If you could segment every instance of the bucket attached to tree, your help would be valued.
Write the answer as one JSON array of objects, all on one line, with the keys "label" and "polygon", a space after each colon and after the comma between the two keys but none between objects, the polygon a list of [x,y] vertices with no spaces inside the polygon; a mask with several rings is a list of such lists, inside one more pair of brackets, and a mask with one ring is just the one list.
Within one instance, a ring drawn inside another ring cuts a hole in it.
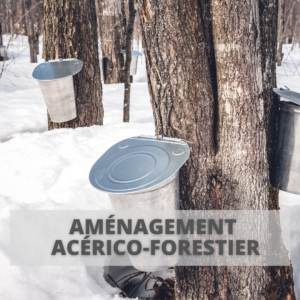
[{"label": "bucket attached to tree", "polygon": [[300,94],[286,89],[273,89],[275,93],[285,100],[280,102],[280,114],[279,131],[276,154],[276,162],[277,164],[275,182],[272,184],[281,190],[300,195]]},{"label": "bucket attached to tree", "polygon": [[69,121],[77,117],[76,102],[74,90],[73,76],[82,70],[83,62],[77,59],[60,59],[58,60],[51,60],[38,65],[34,70],[32,76],[37,79],[52,122],[59,123]]},{"label": "bucket attached to tree", "polygon": [[[89,179],[91,183],[95,188],[108,193],[112,205],[115,210],[180,210],[179,193],[179,170],[189,157],[190,153],[190,149],[187,143],[179,139],[168,138],[158,139],[152,136],[131,137],[116,144],[104,153],[102,157],[95,163],[90,172]],[[140,270],[152,272],[168,268],[170,265],[163,267],[140,267],[137,260],[131,262],[135,267]]]},{"label": "bucket attached to tree", "polygon": [[[143,54],[137,51],[133,50],[131,52],[132,58],[130,68],[130,75],[136,75],[137,71],[138,59],[138,57],[143,55]],[[126,61],[126,50],[122,50],[121,53],[123,54],[124,60],[124,65]]]},{"label": "bucket attached to tree", "polygon": [[7,50],[6,46],[2,45],[0,45],[0,61],[4,61],[8,59],[7,54]]}]

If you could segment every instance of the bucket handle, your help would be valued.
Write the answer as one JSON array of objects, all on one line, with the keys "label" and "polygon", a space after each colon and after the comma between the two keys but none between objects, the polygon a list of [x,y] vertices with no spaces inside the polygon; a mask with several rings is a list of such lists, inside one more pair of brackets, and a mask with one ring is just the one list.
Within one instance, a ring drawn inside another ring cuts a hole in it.
[{"label": "bucket handle", "polygon": [[[163,134],[159,135],[158,135],[156,139],[159,140],[163,140]],[[181,139],[180,140],[184,142],[193,144],[193,142],[187,140]]]}]

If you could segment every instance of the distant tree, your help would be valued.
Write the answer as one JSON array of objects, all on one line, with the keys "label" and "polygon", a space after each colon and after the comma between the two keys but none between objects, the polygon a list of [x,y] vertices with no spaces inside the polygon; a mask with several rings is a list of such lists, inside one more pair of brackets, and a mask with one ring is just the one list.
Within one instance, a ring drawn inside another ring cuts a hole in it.
[{"label": "distant tree", "polygon": [[276,60],[278,66],[281,66],[282,56],[282,49],[284,41],[284,37],[285,19],[284,20],[285,12],[285,6],[286,0],[279,0],[278,3],[279,3],[278,12],[278,27],[277,36],[278,46]]},{"label": "distant tree", "polygon": [[9,32],[12,34],[14,34],[14,28],[13,12],[14,14],[13,0],[6,0],[6,13],[7,19],[6,17],[7,27],[10,29],[6,31]]},{"label": "distant tree", "polygon": [[125,31],[121,9],[121,0],[98,0],[98,12],[99,31],[101,44],[102,56],[105,57],[105,72],[106,76],[104,81],[106,84],[119,83],[124,82],[124,60],[121,51],[124,47]]},{"label": "distant tree", "polygon": [[35,51],[37,54],[38,56],[39,52],[39,38],[41,30],[42,19],[42,15],[40,7],[42,7],[42,1],[36,0],[39,1],[39,2],[35,4],[34,9],[32,13],[35,13],[34,24],[33,23],[34,29],[34,44],[36,49]]},{"label": "distant tree", "polygon": [[30,50],[30,62],[32,63],[36,63],[37,61],[37,50],[38,40],[34,30],[34,22],[32,16],[32,4],[31,0],[22,0],[24,1],[25,13],[26,25],[26,29],[28,37],[28,41]]},{"label": "distant tree", "polygon": [[4,5],[3,0],[0,0],[0,45],[3,45],[3,39],[2,34],[3,30],[4,18]]},{"label": "distant tree", "polygon": [[58,0],[44,0],[43,6],[44,22],[44,54],[45,60],[64,58],[77,58],[83,61],[83,68],[78,74],[74,76],[74,85],[76,98],[77,114],[77,118],[68,122],[60,123],[53,123],[48,115],[48,126],[49,130],[57,128],[72,128],[96,125],[103,125],[102,89],[100,77],[100,70],[98,50],[97,27],[95,8],[95,2],[92,0]]},{"label": "distant tree", "polygon": [[0,21],[0,46],[3,45],[3,41],[2,32],[2,24]]},{"label": "distant tree", "polygon": [[4,18],[4,5],[3,0],[0,0],[0,45],[3,45],[3,39],[2,34],[3,30]]},{"label": "distant tree", "polygon": [[300,0],[297,4],[295,12],[296,20],[294,30],[294,35],[293,33],[294,39],[294,46],[297,42],[298,43],[300,47],[300,16],[299,18],[300,14]]},{"label": "distant tree", "polygon": [[[259,210],[278,209],[278,190],[271,185],[271,177],[274,172],[274,164],[279,112],[278,102],[271,89],[276,86],[276,75],[275,66],[277,27],[277,0],[247,2],[240,0],[216,1],[192,0],[152,1],[148,0],[137,0],[143,36],[143,48],[146,62],[148,85],[155,123],[156,133],[170,137],[181,138],[192,142],[190,158],[180,171],[180,198],[181,210]],[[213,267],[189,267],[175,267],[176,281],[176,299],[185,300],[195,299],[242,300],[256,300],[295,299],[292,267],[233,266]]]},{"label": "distant tree", "polygon": [[281,66],[283,54],[283,44],[291,44],[299,41],[299,31],[298,27],[300,23],[300,1],[296,0],[279,0],[278,17],[278,29],[277,38],[278,46],[276,60],[278,66]]},{"label": "distant tree", "polygon": [[[126,48],[126,43],[127,25],[130,17],[129,4],[129,0],[97,0],[98,8],[98,12],[99,34],[101,42],[101,46],[102,54],[105,59],[106,64],[105,67],[106,76],[105,81],[106,84],[115,83],[123,83],[125,79],[124,72],[125,65],[123,56],[120,52]],[[132,40],[134,40],[138,43],[141,39],[141,32],[140,23],[138,19],[138,14],[136,14],[133,26],[133,33]]]},{"label": "distant tree", "polygon": [[[130,116],[130,94],[131,84],[130,69],[132,58],[131,52],[132,48],[133,28],[135,19],[136,11],[134,7],[134,0],[129,0],[129,18],[128,23],[126,26],[126,59],[124,71],[124,95],[123,116],[123,122],[129,122]],[[124,0],[122,0],[122,5],[125,6],[124,4]]]}]

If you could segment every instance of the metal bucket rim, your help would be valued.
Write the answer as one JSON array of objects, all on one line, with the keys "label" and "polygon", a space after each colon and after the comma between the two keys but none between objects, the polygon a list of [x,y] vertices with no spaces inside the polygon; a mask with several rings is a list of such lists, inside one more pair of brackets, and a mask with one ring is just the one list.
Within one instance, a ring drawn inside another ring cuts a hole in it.
[{"label": "metal bucket rim", "polygon": [[[81,71],[83,67],[83,63],[81,60],[74,58],[69,58],[65,59],[59,59],[46,61],[40,64],[35,67],[32,73],[32,77],[37,80],[40,81],[54,81],[66,78],[73,76],[77,74]],[[54,65],[52,64],[67,64],[71,65],[69,64],[73,62],[72,66],[74,70],[70,70],[67,65],[67,68],[66,72],[57,75],[53,77],[53,73],[51,76],[47,75],[46,76],[44,72],[48,69],[52,67],[49,66],[53,65],[52,70],[55,69]],[[44,77],[48,77],[49,78],[44,78]],[[73,66],[76,65],[75,67]]]}]

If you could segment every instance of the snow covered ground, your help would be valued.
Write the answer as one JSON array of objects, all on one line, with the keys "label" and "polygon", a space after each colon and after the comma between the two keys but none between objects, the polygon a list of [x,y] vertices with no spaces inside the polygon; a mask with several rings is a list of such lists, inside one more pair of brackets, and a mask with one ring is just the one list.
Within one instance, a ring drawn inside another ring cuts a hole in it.
[{"label": "snow covered ground", "polygon": [[[35,299],[44,300],[48,299],[67,300],[93,300],[118,298],[116,290],[109,286],[103,278],[103,268],[99,267],[95,273],[95,268],[75,267],[10,267],[8,253],[9,249],[9,210],[15,209],[42,210],[52,209],[71,210],[98,210],[112,209],[107,195],[98,191],[91,186],[88,179],[90,169],[97,159],[110,147],[117,142],[128,137],[144,134],[154,135],[153,117],[148,92],[144,62],[139,61],[138,72],[132,85],[131,104],[131,122],[127,124],[122,122],[123,84],[103,85],[103,101],[105,113],[104,126],[96,126],[85,128],[56,130],[47,132],[47,123],[46,108],[37,82],[30,75],[37,64],[30,64],[28,48],[25,38],[19,38],[9,52],[8,56],[18,55],[0,80],[0,149],[0,229],[0,299],[6,300]],[[39,56],[38,62],[43,62]]]},{"label": "snow covered ground", "polygon": [[[37,83],[30,75],[37,64],[30,64],[26,38],[20,37],[10,49],[8,56],[18,55],[0,79],[0,143],[0,213],[0,299],[9,300],[31,299],[47,300],[54,299],[61,300],[68,299],[81,300],[110,299],[117,298],[116,291],[107,284],[102,277],[103,268],[93,269],[82,267],[9,267],[9,210],[15,209],[42,210],[80,210],[99,209],[103,210],[111,208],[107,195],[96,190],[91,186],[88,180],[89,171],[94,162],[111,146],[122,139],[139,134],[154,134],[153,116],[149,99],[144,62],[139,61],[138,72],[132,85],[130,123],[126,124],[122,122],[123,84],[103,85],[104,126],[95,126],[87,128],[53,130],[48,133],[47,128],[46,108]],[[277,69],[279,87],[286,85],[290,88],[300,92],[300,77],[292,66],[298,64],[298,72],[300,72],[300,51],[298,47],[288,54],[290,46],[286,45],[283,66]],[[281,205],[294,206],[293,210],[300,212],[300,197],[286,193],[280,193]],[[296,288],[300,293],[300,261],[292,252],[292,261],[294,268]],[[299,242],[293,239],[292,244],[294,249]],[[39,63],[43,61],[39,56]]]}]

